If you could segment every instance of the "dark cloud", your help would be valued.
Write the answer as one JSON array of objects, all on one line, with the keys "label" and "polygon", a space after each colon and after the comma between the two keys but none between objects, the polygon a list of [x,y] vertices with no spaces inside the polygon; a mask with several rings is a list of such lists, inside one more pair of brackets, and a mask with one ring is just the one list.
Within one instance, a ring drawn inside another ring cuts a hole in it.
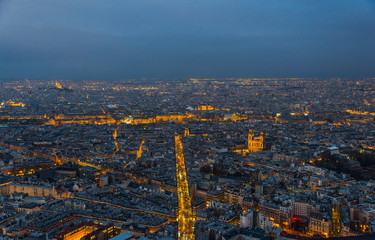
[{"label": "dark cloud", "polygon": [[134,77],[294,77],[329,77],[333,76],[350,77],[366,77],[375,75],[375,7],[374,0],[313,0],[271,0],[265,1],[239,0],[233,1],[211,0],[201,1],[147,0],[114,0],[110,1],[82,0],[49,1],[41,0],[28,1],[23,0],[12,0],[0,5],[0,78],[93,79],[108,79]]}]

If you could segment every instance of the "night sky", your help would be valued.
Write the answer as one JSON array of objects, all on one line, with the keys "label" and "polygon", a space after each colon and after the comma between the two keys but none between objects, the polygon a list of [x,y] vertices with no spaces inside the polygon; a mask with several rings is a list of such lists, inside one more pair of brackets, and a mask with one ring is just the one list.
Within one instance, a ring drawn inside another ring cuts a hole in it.
[{"label": "night sky", "polygon": [[337,77],[352,78],[375,77],[375,0],[212,0],[47,0],[0,0],[0,79],[97,79],[151,78],[260,77]]}]

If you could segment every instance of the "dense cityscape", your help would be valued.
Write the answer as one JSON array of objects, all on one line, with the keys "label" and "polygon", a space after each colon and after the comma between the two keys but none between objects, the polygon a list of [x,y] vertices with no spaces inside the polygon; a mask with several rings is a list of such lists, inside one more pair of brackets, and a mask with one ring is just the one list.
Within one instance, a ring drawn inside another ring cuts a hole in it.
[{"label": "dense cityscape", "polygon": [[375,78],[353,79],[280,78],[258,79],[129,79],[113,81],[24,80],[0,82],[0,224],[2,231],[0,239],[181,239],[234,239],[312,239],[365,236],[375,240],[375,182]]}]

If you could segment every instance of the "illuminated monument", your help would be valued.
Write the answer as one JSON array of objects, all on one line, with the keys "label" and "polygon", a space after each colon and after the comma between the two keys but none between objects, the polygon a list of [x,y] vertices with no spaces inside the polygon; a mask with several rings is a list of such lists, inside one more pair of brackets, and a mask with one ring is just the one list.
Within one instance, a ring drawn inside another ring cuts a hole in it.
[{"label": "illuminated monument", "polygon": [[258,152],[263,150],[263,143],[264,139],[263,132],[260,133],[262,134],[258,137],[255,137],[254,134],[253,130],[250,129],[249,131],[248,138],[248,149],[250,153]]}]

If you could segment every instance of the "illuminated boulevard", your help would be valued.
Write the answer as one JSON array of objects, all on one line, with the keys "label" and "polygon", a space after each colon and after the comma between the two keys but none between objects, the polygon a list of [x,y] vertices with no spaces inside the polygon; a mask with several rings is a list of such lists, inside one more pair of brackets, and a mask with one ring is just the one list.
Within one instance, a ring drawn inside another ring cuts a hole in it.
[{"label": "illuminated boulevard", "polygon": [[181,136],[176,135],[175,138],[176,165],[177,182],[178,204],[179,208],[178,213],[178,228],[179,232],[178,235],[178,239],[195,239],[194,232],[194,224],[195,220],[191,205],[191,198],[189,194],[188,182],[187,177],[184,158],[183,152],[183,148],[181,140]]}]

